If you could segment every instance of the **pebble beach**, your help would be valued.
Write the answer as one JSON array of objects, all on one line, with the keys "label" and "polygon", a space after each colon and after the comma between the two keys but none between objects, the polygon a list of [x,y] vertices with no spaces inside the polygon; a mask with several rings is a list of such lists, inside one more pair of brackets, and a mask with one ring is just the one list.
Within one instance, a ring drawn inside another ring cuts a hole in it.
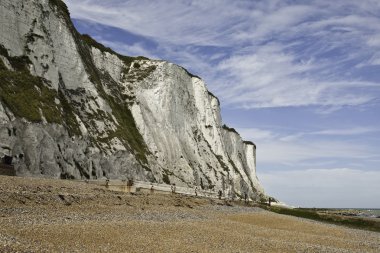
[{"label": "pebble beach", "polygon": [[109,191],[103,187],[74,181],[0,176],[0,252],[380,252],[380,233],[348,228],[270,212],[254,206],[235,203],[227,203],[221,200],[192,197],[175,194],[126,193]]}]

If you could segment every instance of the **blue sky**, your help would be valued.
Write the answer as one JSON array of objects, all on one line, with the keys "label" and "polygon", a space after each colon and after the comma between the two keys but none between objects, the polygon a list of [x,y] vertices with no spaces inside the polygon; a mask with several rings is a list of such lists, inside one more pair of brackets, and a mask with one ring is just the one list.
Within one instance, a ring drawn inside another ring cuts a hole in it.
[{"label": "blue sky", "polygon": [[157,59],[164,59],[183,66],[206,81],[208,87],[221,101],[223,122],[237,129],[244,138],[257,144],[257,170],[259,178],[268,193],[291,205],[314,207],[380,207],[380,2],[376,0],[335,0],[296,1],[276,0],[255,1],[199,0],[158,1],[138,0],[125,1],[119,0],[102,1],[98,0],[66,1],[75,25],[80,32],[89,34],[100,42],[125,55],[141,55]]}]

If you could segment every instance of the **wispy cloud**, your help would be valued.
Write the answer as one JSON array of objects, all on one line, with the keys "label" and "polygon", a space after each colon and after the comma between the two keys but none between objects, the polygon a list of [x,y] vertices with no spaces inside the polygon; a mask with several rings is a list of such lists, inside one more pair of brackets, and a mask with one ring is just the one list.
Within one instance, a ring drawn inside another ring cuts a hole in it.
[{"label": "wispy cloud", "polygon": [[355,159],[363,160],[378,157],[378,153],[374,153],[374,150],[366,145],[348,141],[308,140],[304,140],[298,141],[280,141],[282,140],[263,142],[259,143],[257,151],[257,156],[260,158],[257,163],[264,164],[291,165],[297,163],[313,159],[318,160],[334,159],[335,160],[349,158],[350,160]]},{"label": "wispy cloud", "polygon": [[295,206],[312,207],[327,207],[331,208],[336,207],[340,208],[344,207],[351,208],[359,207],[376,208],[380,208],[379,203],[374,200],[380,199],[380,194],[378,182],[380,182],[380,171],[365,171],[346,168],[330,168],[328,169],[316,169],[283,171],[259,172],[259,176],[266,189],[267,193],[272,194],[276,197],[287,203]]},{"label": "wispy cloud", "polygon": [[367,40],[367,45],[373,47],[379,47],[380,49],[380,35],[376,34],[375,35],[369,36]]},{"label": "wispy cloud", "polygon": [[236,128],[242,137],[246,139],[267,140],[273,140],[278,139],[283,141],[287,141],[297,139],[301,137],[317,135],[324,135],[329,137],[332,136],[343,136],[362,135],[370,133],[380,132],[380,128],[371,127],[355,126],[356,127],[344,128],[337,128],[325,129],[317,131],[303,132],[299,132],[293,133],[289,135],[285,134],[280,134],[273,131],[267,129],[253,128]]},{"label": "wispy cloud", "polygon": [[237,129],[239,133],[243,138],[243,139],[250,140],[267,140],[274,139],[276,135],[275,134],[274,132],[268,130],[255,128],[239,128]]},{"label": "wispy cloud", "polygon": [[285,53],[286,50],[283,45],[271,43],[257,48],[255,52],[251,54],[245,54],[233,56],[223,61],[217,66],[217,70],[225,75],[221,75],[219,79],[223,79],[228,81],[217,80],[223,84],[223,88],[218,92],[228,104],[237,105],[241,107],[248,108],[278,107],[295,106],[321,105],[326,106],[359,105],[370,101],[378,95],[360,90],[366,87],[379,90],[380,86],[376,83],[351,80],[347,81],[339,80],[325,80],[319,76],[314,76],[310,73],[325,71],[330,65],[326,63],[318,63],[311,59],[301,60],[298,56],[291,53]]},{"label": "wispy cloud", "polygon": [[357,126],[359,127],[355,127],[343,129],[327,129],[319,131],[309,132],[301,132],[289,135],[284,136],[279,138],[279,140],[284,141],[291,141],[310,136],[325,136],[329,137],[334,136],[332,137],[342,136],[347,137],[357,135],[363,135],[373,133],[380,132],[380,128],[368,127],[363,127]]},{"label": "wispy cloud", "polygon": [[[297,163],[297,167],[311,160],[318,161],[336,160],[342,163],[348,163],[355,160],[360,161],[371,159],[380,158],[378,153],[376,147],[369,143],[363,142],[359,142],[355,139],[349,139],[353,136],[365,136],[366,134],[378,132],[380,129],[369,127],[353,127],[355,128],[337,129],[327,129],[318,131],[283,133],[266,129],[248,128],[236,128],[244,139],[250,140],[254,141],[257,145],[258,164],[262,165],[267,164],[276,165],[287,165],[291,166]],[[361,168],[367,163],[362,162]],[[342,136],[346,137],[341,140]],[[345,161],[340,161],[346,159]]]},{"label": "wispy cloud", "polygon": [[[158,41],[184,45],[224,45],[233,41],[220,40],[219,38],[238,28],[239,25],[235,28],[237,22],[246,18],[249,13],[244,7],[244,3],[225,1],[213,2],[215,1],[170,1],[166,0],[162,1],[137,0],[125,1],[105,1],[95,0],[75,1],[69,0],[67,2],[74,18],[87,20],[124,29],[130,32],[151,38]],[[228,6],[231,8],[224,8]]]},{"label": "wispy cloud", "polygon": [[380,129],[379,129],[372,127],[353,127],[355,128],[341,129],[332,129],[324,130],[310,133],[308,134],[319,135],[333,135],[337,136],[344,135],[344,136],[351,135],[358,135],[376,132],[379,132],[380,130]]}]

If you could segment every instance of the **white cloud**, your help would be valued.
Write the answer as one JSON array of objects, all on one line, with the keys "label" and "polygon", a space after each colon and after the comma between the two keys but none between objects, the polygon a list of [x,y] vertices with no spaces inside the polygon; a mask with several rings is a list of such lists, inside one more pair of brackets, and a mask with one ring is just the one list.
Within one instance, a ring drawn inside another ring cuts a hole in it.
[{"label": "white cloud", "polygon": [[342,129],[330,129],[314,132],[313,132],[309,134],[318,135],[333,135],[337,136],[342,135],[358,135],[376,132],[380,131],[380,129],[379,129],[372,127],[352,127],[354,128]]},{"label": "white cloud", "polygon": [[[225,26],[229,26],[232,31],[236,22],[242,19],[250,13],[247,10],[237,7],[234,2],[226,1],[212,2],[214,1],[151,1],[147,0],[115,1],[103,1],[95,0],[77,1],[69,0],[67,3],[74,18],[82,19],[124,29],[136,34],[152,38],[159,41],[185,45],[187,44],[208,45],[225,45],[228,41],[219,39],[222,35],[231,31],[222,30]],[[231,8],[224,8],[228,6]]]},{"label": "white cloud", "polygon": [[368,41],[367,39],[367,44],[372,47],[380,47],[380,35],[376,34],[376,35],[369,36]]},{"label": "white cloud", "polygon": [[334,28],[337,30],[350,31],[356,31],[356,29],[368,29],[368,24],[372,24],[371,29],[380,30],[380,24],[378,24],[378,18],[369,16],[353,15],[348,15],[342,16],[331,16],[325,19],[315,22],[311,23],[308,27],[310,29],[317,29],[317,30],[329,28],[329,27]]},{"label": "white cloud", "polygon": [[[276,131],[266,129],[250,128],[236,128],[244,140],[254,141],[257,146],[257,152],[258,160],[257,162],[259,166],[268,164],[277,166],[297,164],[298,166],[306,163],[311,160],[315,161],[317,160],[321,161],[336,160],[346,159],[345,163],[355,159],[360,161],[379,158],[379,154],[373,146],[368,143],[359,142],[355,140],[352,140],[348,137],[357,136],[365,136],[366,134],[379,132],[380,129],[371,127],[351,127],[353,128],[331,129],[327,129],[318,131],[302,132],[293,132],[289,134],[280,133],[277,129]],[[337,138],[338,137],[345,137],[345,139]]]},{"label": "white cloud", "polygon": [[342,129],[327,129],[319,131],[309,132],[303,132],[297,133],[290,135],[284,136],[279,138],[279,140],[287,142],[288,141],[293,141],[304,137],[316,135],[325,136],[345,136],[362,135],[372,133],[379,132],[380,130],[379,128],[369,127],[363,127],[357,126],[359,127],[354,127]]},{"label": "white cloud", "polygon": [[[330,68],[329,63],[317,63],[313,59],[303,60],[299,60],[298,56],[291,53],[284,53],[285,49],[282,45],[273,44],[261,45],[255,52],[251,53],[233,56],[221,62],[217,67],[218,73],[225,73],[225,76],[221,76],[216,83],[225,83],[217,92],[227,104],[245,108],[285,107],[290,106],[307,106],[312,105],[327,106],[337,108],[341,106],[348,105],[352,106],[364,104],[369,102],[376,98],[377,94],[372,92],[375,89],[379,90],[380,86],[377,82],[366,82],[357,80],[324,80],[323,75],[314,75],[309,73],[317,73],[324,69]],[[367,92],[357,92],[365,88],[372,89]],[[223,82],[221,79],[228,80]]]},{"label": "white cloud", "polygon": [[343,159],[347,158],[352,159],[366,159],[378,156],[371,148],[365,145],[347,141],[321,140],[323,141],[316,140],[312,140],[302,139],[304,140],[291,141],[277,140],[261,142],[260,141],[256,141],[257,147],[258,164],[275,164],[279,165],[283,164],[296,164],[305,161],[315,159],[323,160],[324,159]]},{"label": "white cloud", "polygon": [[365,65],[380,65],[380,53],[377,52],[376,54],[375,52]]},{"label": "white cloud", "polygon": [[272,132],[268,130],[266,130],[255,128],[238,128],[237,130],[242,137],[243,139],[250,140],[262,140],[273,139],[275,136],[276,135]]},{"label": "white cloud", "polygon": [[313,15],[317,10],[313,6],[301,5],[288,5],[266,13],[264,13],[255,19],[257,22],[257,26],[255,26],[247,32],[246,36],[254,40],[260,40],[274,33],[278,33],[288,31],[291,27],[296,25],[301,22],[308,17]]},{"label": "white cloud", "polygon": [[267,193],[287,203],[295,206],[312,207],[329,207],[331,208],[354,207],[380,208],[380,203],[376,200],[380,199],[380,171],[364,171],[346,168],[337,168],[335,169],[314,169],[286,171],[259,172],[259,177]]}]

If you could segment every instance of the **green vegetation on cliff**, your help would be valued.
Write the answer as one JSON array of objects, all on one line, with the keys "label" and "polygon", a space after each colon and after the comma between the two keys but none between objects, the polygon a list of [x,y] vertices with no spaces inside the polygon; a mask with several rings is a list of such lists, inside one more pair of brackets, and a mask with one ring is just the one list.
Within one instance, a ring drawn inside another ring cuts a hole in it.
[{"label": "green vegetation on cliff", "polygon": [[70,14],[68,8],[65,3],[61,0],[49,0],[49,3],[52,8],[57,12],[57,14],[61,16],[67,20],[70,20]]},{"label": "green vegetation on cliff", "polygon": [[222,128],[225,130],[230,131],[228,132],[233,132],[239,135],[237,131],[233,128],[228,127],[227,125],[223,124]]},{"label": "green vegetation on cliff", "polygon": [[1,46],[0,53],[9,60],[9,62],[14,70],[8,70],[2,60],[0,60],[0,99],[16,116],[24,118],[29,121],[34,122],[41,122],[43,116],[50,123],[62,123],[60,115],[60,107],[55,102],[57,95],[56,91],[49,88],[49,83],[42,78],[31,75],[28,69],[29,59],[26,57],[9,57],[6,50]]},{"label": "green vegetation on cliff", "polygon": [[[107,138],[98,138],[98,141],[105,143],[109,143],[113,137],[117,137],[136,157],[139,162],[146,165],[148,163],[147,159],[148,149],[143,138],[138,130],[134,119],[129,107],[128,102],[131,102],[125,100],[121,88],[108,74],[99,72],[90,58],[85,61],[86,69],[90,75],[91,80],[94,82],[101,97],[108,103],[112,110],[112,113],[117,121],[117,128],[114,132],[109,132]],[[145,58],[122,56],[116,53],[110,49],[97,42],[87,35],[82,35],[81,40],[82,46],[80,50],[82,58],[86,58],[86,55],[91,55],[90,50],[92,46],[97,48],[103,52],[108,52],[116,55],[123,60],[126,65],[128,61],[131,63],[136,59],[148,59]],[[110,90],[110,95],[105,91]]]}]

